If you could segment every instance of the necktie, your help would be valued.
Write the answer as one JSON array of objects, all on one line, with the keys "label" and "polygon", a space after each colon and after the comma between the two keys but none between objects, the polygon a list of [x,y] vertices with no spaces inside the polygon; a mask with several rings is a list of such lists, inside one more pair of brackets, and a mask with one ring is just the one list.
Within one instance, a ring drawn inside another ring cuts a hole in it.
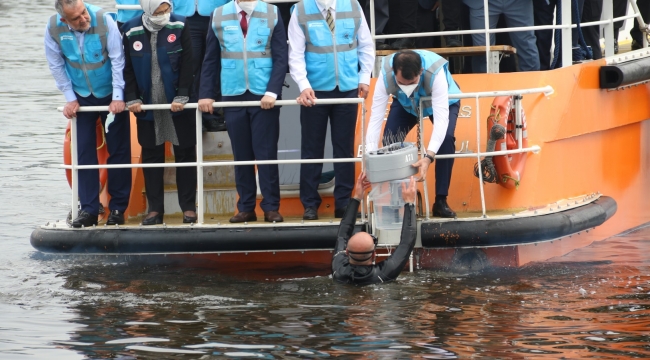
[{"label": "necktie", "polygon": [[246,12],[242,10],[240,13],[242,16],[240,23],[240,25],[244,36],[245,38],[247,34],[248,24],[246,18]]},{"label": "necktie", "polygon": [[326,21],[328,25],[331,32],[334,33],[335,29],[335,23],[331,13],[331,9],[328,9],[327,12]]}]

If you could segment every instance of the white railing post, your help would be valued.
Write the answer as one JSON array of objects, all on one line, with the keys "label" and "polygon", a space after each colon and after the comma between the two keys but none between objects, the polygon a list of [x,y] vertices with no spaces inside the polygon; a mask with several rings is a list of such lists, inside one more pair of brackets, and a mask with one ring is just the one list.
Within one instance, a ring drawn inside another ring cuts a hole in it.
[{"label": "white railing post", "polygon": [[480,145],[481,147],[480,139],[481,129],[480,122],[480,111],[479,98],[478,93],[475,98],[476,108],[476,124],[477,132],[476,130],[477,136],[477,165],[479,177],[479,185],[481,198],[482,210],[482,215],[485,219],[486,213],[485,200],[483,178],[482,174],[481,161],[481,156]]},{"label": "white railing post", "polygon": [[485,59],[486,63],[486,73],[490,73],[495,72],[491,68],[490,43],[491,45],[490,36],[490,26],[489,17],[488,0],[484,0],[484,19],[485,33],[484,31],[486,42],[486,55]]},{"label": "white railing post", "polygon": [[204,221],[204,211],[205,213],[204,204],[203,177],[203,150],[202,127],[202,111],[197,107],[196,110],[196,160],[197,164],[196,168],[197,174],[197,225],[203,225]]},{"label": "white railing post", "polygon": [[[567,67],[572,65],[572,30],[571,26],[572,22],[571,12],[572,6],[572,0],[562,0],[561,3],[561,19],[563,28],[561,32],[562,36],[561,50],[562,58],[562,67]],[[553,45],[558,46],[558,43]]]},{"label": "white railing post", "polygon": [[602,14],[604,19],[609,19],[608,23],[604,24],[605,44],[605,56],[614,56],[614,32],[613,9],[613,0],[604,0],[603,5]]},{"label": "white railing post", "polygon": [[521,105],[522,99],[522,95],[514,95],[515,109],[515,135],[518,142],[518,149],[522,149],[522,138],[523,134],[522,123],[522,103]]},{"label": "white railing post", "polygon": [[[366,115],[365,98],[361,105],[361,112],[362,116],[361,129],[361,160],[362,158],[361,165],[361,172],[363,173],[365,169],[365,162],[366,152],[365,137]],[[361,220],[364,221],[366,211],[365,204],[362,197],[361,202]]]},{"label": "white railing post", "polygon": [[[420,149],[420,159],[424,159],[426,152],[424,145],[424,138],[423,129],[424,127],[422,121],[423,116],[422,105],[423,99],[421,98],[418,105],[418,131],[419,131],[418,135],[419,141],[418,145]],[[425,205],[426,209],[426,217],[427,221],[430,218],[429,207],[428,189],[427,182],[426,178],[428,177],[424,174],[425,178],[423,184]]]},{"label": "white railing post", "polygon": [[71,146],[71,167],[72,165],[71,174],[71,188],[72,192],[71,203],[71,220],[73,220],[77,217],[78,213],[78,167],[78,159],[77,136],[77,118],[73,117],[70,121],[71,127],[70,126]]}]

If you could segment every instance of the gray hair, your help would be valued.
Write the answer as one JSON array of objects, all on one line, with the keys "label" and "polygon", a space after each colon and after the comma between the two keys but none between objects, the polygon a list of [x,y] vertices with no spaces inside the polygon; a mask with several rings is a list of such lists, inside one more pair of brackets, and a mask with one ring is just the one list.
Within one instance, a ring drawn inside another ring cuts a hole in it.
[{"label": "gray hair", "polygon": [[55,0],[55,8],[57,12],[59,15],[64,16],[64,14],[63,10],[64,6],[71,6],[76,5],[76,3],[80,0]]}]

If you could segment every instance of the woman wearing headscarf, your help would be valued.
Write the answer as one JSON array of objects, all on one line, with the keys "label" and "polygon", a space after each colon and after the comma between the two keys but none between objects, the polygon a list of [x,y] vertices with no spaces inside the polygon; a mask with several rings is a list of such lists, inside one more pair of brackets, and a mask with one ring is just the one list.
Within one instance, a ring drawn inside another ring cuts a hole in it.
[{"label": "woman wearing headscarf", "polygon": [[[142,163],[165,163],[165,141],[172,144],[176,163],[191,162],[196,161],[195,111],[183,110],[190,97],[193,81],[192,45],[189,28],[185,24],[185,18],[171,13],[171,2],[167,0],[139,0],[144,13],[126,22],[122,27],[125,58],[124,78],[126,83],[125,96],[129,110],[135,113],[137,120],[138,140],[142,148]],[[143,168],[148,206],[148,213],[142,221],[143,225],[162,224],[164,211],[164,184],[163,180],[164,168]],[[183,223],[196,222],[196,167],[178,167],[176,171],[176,180],[180,207],[183,212]],[[142,111],[141,104],[170,104],[171,110]]]}]

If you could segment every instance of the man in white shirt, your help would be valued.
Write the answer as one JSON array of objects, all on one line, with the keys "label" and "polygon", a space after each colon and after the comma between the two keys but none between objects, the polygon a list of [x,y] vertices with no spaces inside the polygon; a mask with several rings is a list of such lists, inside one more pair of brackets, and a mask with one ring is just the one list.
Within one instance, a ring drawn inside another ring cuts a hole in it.
[{"label": "man in white shirt", "polygon": [[[420,168],[420,180],[424,179],[429,166],[434,160],[436,154],[455,154],[455,139],[454,134],[460,103],[459,99],[449,100],[448,95],[460,93],[460,89],[449,73],[447,60],[432,52],[421,50],[412,51],[405,50],[383,58],[382,71],[375,86],[371,115],[366,136],[367,151],[373,151],[378,148],[382,122],[389,97],[394,97],[389,113],[383,136],[383,146],[401,141],[418,122],[420,98],[430,96],[432,100],[423,100],[422,116],[428,116],[435,123],[425,157],[413,165]],[[457,215],[446,203],[453,165],[453,158],[436,161],[436,198],[433,208],[433,215],[445,218],[453,218]]]},{"label": "man in white shirt", "polygon": [[[318,99],[367,97],[374,60],[374,45],[361,8],[356,0],[304,0],[294,6],[288,30],[290,47],[289,54],[289,65],[291,76],[298,85],[301,93],[297,100],[301,105],[301,159],[323,159],[328,119],[330,124],[334,158],[352,158],[358,106],[349,104],[327,105],[318,105]],[[322,164],[302,164],[300,174],[300,198],[305,210],[303,220],[318,220],[318,208],[322,201],[318,191],[322,170]],[[334,190],[335,206],[335,217],[341,218],[348,204],[354,184],[354,163],[334,163],[336,185]]]}]

